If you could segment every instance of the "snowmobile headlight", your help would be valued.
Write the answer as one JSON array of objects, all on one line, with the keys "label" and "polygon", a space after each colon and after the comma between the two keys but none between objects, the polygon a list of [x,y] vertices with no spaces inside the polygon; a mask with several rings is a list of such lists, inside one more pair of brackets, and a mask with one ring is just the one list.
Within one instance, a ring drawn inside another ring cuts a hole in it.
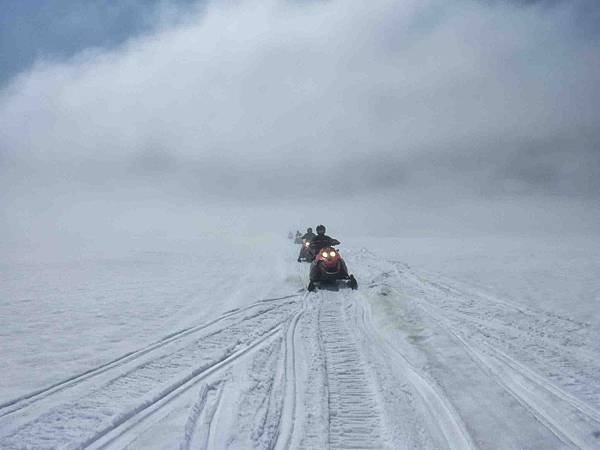
[{"label": "snowmobile headlight", "polygon": [[310,243],[308,242],[306,242],[305,245],[307,247],[309,247]]},{"label": "snowmobile headlight", "polygon": [[333,251],[332,251],[328,254],[332,257],[333,257],[337,254]]},{"label": "snowmobile headlight", "polygon": [[328,255],[328,253],[326,252],[322,252],[322,256],[326,258]]}]

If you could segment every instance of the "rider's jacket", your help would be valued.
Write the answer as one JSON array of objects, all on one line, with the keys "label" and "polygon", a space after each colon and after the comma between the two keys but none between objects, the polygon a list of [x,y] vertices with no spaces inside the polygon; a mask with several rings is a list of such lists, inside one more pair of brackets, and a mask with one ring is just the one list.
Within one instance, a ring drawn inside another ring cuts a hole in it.
[{"label": "rider's jacket", "polygon": [[310,242],[310,247],[316,251],[318,251],[325,247],[337,245],[341,244],[339,241],[326,235],[316,235]]},{"label": "rider's jacket", "polygon": [[302,238],[304,241],[308,241],[310,242],[316,235],[314,233],[310,233],[306,232],[302,237]]}]

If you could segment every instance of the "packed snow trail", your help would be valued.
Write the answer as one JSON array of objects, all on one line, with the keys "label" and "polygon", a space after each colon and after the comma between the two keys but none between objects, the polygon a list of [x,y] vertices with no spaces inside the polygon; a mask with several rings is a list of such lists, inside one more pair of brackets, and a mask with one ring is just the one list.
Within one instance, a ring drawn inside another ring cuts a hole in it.
[{"label": "packed snow trail", "polygon": [[204,322],[175,331],[140,348],[44,388],[20,395],[0,405],[0,448],[93,448],[270,449],[359,448],[422,449],[600,448],[600,335],[584,323],[539,309],[528,308],[481,291],[479,287],[412,269],[400,262],[387,260],[366,250],[345,253],[352,271],[359,274],[360,289],[354,292],[341,284],[306,293],[302,288],[308,265],[292,263],[281,288],[288,288],[288,294],[253,301]]},{"label": "packed snow trail", "polygon": [[376,391],[372,389],[372,383],[367,374],[366,365],[357,343],[348,328],[349,324],[344,319],[344,303],[339,293],[321,292],[321,311],[319,325],[323,339],[329,395],[328,402],[330,414],[329,433],[329,448],[382,448],[382,428],[381,411],[377,402]]}]

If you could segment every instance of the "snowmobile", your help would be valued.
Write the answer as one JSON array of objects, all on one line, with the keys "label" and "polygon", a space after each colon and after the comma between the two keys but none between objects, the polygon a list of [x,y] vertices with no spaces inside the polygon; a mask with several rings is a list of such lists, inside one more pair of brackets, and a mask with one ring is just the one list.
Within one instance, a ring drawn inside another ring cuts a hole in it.
[{"label": "snowmobile", "polygon": [[302,233],[301,235],[300,231],[297,231],[295,236],[294,243],[297,244],[303,244],[302,237]]},{"label": "snowmobile", "polygon": [[300,250],[300,252],[298,258],[298,262],[300,262],[304,261],[309,262],[313,260],[315,256],[313,250],[310,245],[310,241],[308,240],[304,240],[303,244]]},{"label": "snowmobile", "polygon": [[310,274],[310,282],[308,286],[308,291],[314,291],[316,288],[316,283],[331,281],[344,280],[348,280],[348,286],[353,290],[358,288],[358,283],[353,275],[348,273],[347,267],[338,250],[333,247],[323,247],[316,255],[311,265]]}]

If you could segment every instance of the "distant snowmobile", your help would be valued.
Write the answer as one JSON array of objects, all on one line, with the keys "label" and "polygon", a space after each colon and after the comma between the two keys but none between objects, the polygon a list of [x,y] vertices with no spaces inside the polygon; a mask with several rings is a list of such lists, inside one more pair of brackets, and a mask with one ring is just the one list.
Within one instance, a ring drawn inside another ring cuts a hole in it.
[{"label": "distant snowmobile", "polygon": [[304,240],[304,242],[300,250],[300,252],[297,261],[300,262],[304,261],[309,262],[313,260],[315,255],[314,254],[310,246],[310,241],[306,240]]},{"label": "distant snowmobile", "polygon": [[308,286],[308,291],[315,291],[317,283],[329,281],[348,280],[348,286],[353,290],[358,288],[358,283],[354,276],[348,273],[347,267],[338,250],[333,247],[324,247],[319,250],[314,259],[311,265],[310,274],[310,282]]},{"label": "distant snowmobile", "polygon": [[302,239],[302,233],[300,231],[296,231],[296,233],[294,241],[297,244],[303,244]]},{"label": "distant snowmobile", "polygon": [[317,236],[313,232],[312,228],[308,227],[306,233],[302,237],[302,246],[297,260],[298,262],[305,261],[309,262],[313,260],[316,252],[311,245],[312,240]]}]

